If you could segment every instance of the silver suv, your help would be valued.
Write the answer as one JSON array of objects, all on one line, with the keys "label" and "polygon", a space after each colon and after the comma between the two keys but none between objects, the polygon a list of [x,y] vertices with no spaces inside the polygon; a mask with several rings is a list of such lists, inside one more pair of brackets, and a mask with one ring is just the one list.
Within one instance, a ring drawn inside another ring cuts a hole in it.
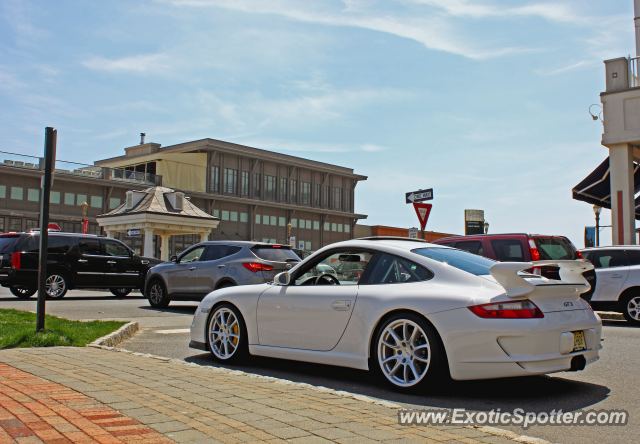
[{"label": "silver suv", "polygon": [[209,293],[220,288],[241,285],[261,284],[267,282],[271,282],[276,274],[291,268],[301,260],[289,246],[275,244],[235,241],[213,241],[196,244],[184,251],[178,256],[172,256],[171,261],[157,265],[148,272],[145,287],[145,295],[153,308],[166,308],[171,300],[192,301],[200,301]]}]

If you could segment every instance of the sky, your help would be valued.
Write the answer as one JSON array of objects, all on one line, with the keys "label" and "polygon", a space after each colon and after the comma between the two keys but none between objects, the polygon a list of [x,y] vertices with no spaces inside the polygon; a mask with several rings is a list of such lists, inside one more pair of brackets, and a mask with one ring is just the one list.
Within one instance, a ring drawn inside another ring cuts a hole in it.
[{"label": "sky", "polygon": [[[368,215],[363,224],[411,227],[419,224],[412,206],[405,204],[405,192],[433,187],[435,199],[426,230],[464,234],[464,209],[483,209],[490,233],[525,232],[568,236],[580,249],[585,226],[595,225],[591,205],[572,200],[570,190],[605,159],[609,151],[601,145],[602,123],[592,120],[587,110],[605,88],[604,60],[634,54],[633,0],[557,0],[553,1],[483,0],[100,0],[1,0],[0,5],[0,136],[2,151],[42,156],[46,125],[58,129],[58,159],[87,163],[124,154],[123,148],[139,144],[139,132],[146,132],[148,141],[166,146],[208,137],[352,168],[369,179],[355,187],[355,212]],[[602,244],[611,244],[611,229],[602,229]],[[610,210],[602,210],[601,224],[610,225]]]}]

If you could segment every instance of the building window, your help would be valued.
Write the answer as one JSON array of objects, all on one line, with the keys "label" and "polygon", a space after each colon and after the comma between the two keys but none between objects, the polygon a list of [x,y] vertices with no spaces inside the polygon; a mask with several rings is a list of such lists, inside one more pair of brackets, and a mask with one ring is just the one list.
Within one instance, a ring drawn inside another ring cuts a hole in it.
[{"label": "building window", "polygon": [[287,178],[281,178],[280,185],[280,201],[283,202],[287,202]]},{"label": "building window", "polygon": [[236,222],[238,221],[238,212],[230,212],[230,220]]},{"label": "building window", "polygon": [[345,224],[344,227],[344,232],[346,233],[350,233],[350,224]]},{"label": "building window", "polygon": [[51,191],[50,194],[50,203],[53,204],[60,204],[61,198],[61,193],[57,191]]},{"label": "building window", "polygon": [[[119,198],[110,198],[109,203],[109,207],[110,209],[114,209],[121,205],[121,199]],[[65,198],[66,200],[66,197]]]},{"label": "building window", "polygon": [[0,216],[0,233],[4,233],[4,218],[1,218]]},{"label": "building window", "polygon": [[256,214],[255,217],[255,222],[256,224],[260,224],[261,222],[261,216],[258,214]]},{"label": "building window", "polygon": [[284,217],[279,217],[279,221],[278,225],[283,227],[286,226],[286,218]]},{"label": "building window", "polygon": [[318,221],[313,221],[313,229],[315,230],[319,230],[320,226],[320,222]]},{"label": "building window", "polygon": [[242,178],[241,193],[244,197],[249,195],[249,174],[251,174],[247,171],[243,171],[242,174]]},{"label": "building window", "polygon": [[260,173],[254,173],[253,196],[255,198],[259,198],[260,196]]},{"label": "building window", "polygon": [[26,228],[27,232],[29,230],[38,228],[39,223],[38,220],[28,219],[26,221]]},{"label": "building window", "polygon": [[211,192],[219,192],[220,190],[220,168],[217,166],[212,166],[211,169]]},{"label": "building window", "polygon": [[9,231],[12,232],[18,232],[22,231],[22,219],[18,218],[10,218],[9,221]]},{"label": "building window", "polygon": [[294,204],[298,202],[298,198],[297,191],[298,193],[297,186],[297,180],[291,180],[291,199],[290,203]]},{"label": "building window", "polygon": [[39,190],[37,189],[28,189],[27,198],[28,201],[37,202],[39,201]]},{"label": "building window", "polygon": [[270,176],[266,175],[265,178],[265,197],[266,199],[275,200],[276,198],[276,177],[274,176]]},{"label": "building window", "polygon": [[328,186],[324,186],[323,207],[328,208],[329,208],[330,196],[330,187]]},{"label": "building window", "polygon": [[89,224],[89,234],[97,235],[101,235],[101,228],[99,225],[95,224]]},{"label": "building window", "polygon": [[346,211],[350,211],[352,210],[351,205],[351,196],[352,190],[347,189],[346,191],[345,189],[345,201],[344,210]]},{"label": "building window", "polygon": [[334,203],[333,208],[336,209],[341,209],[342,205],[342,188],[336,188],[338,187],[334,188]]},{"label": "building window", "polygon": [[219,217],[220,211],[219,209],[214,209],[213,214],[214,217]]},{"label": "building window", "polygon": [[331,226],[331,231],[332,231],[336,232],[337,230],[337,223],[332,223]]},{"label": "building window", "polygon": [[102,197],[100,196],[90,196],[90,206],[94,208],[102,208]]},{"label": "building window", "polygon": [[305,249],[309,251],[313,248],[311,248],[311,243],[312,242],[309,241],[305,242]]},{"label": "building window", "polygon": [[277,217],[275,216],[270,216],[270,224],[274,226],[278,225],[277,224]]},{"label": "building window", "polygon": [[292,228],[297,228],[298,226],[298,220],[296,219],[291,219],[291,222],[290,222],[292,226]]},{"label": "building window", "polygon": [[338,226],[337,228],[339,229],[336,231],[341,232],[343,232],[343,224],[337,224]]},{"label": "building window", "polygon": [[6,198],[6,186],[4,185],[0,185],[0,198]]},{"label": "building window", "polygon": [[11,190],[11,199],[18,200],[23,200],[23,188],[19,187],[12,187]]},{"label": "building window", "polygon": [[237,187],[238,177],[237,175],[238,171],[234,169],[225,168],[224,175],[224,193],[237,194]]},{"label": "building window", "polygon": [[311,229],[312,225],[312,221],[310,220],[306,220],[305,223],[306,229]]},{"label": "building window", "polygon": [[270,217],[267,215],[263,215],[263,219],[262,223],[265,225],[269,225],[269,223]]},{"label": "building window", "polygon": [[77,205],[80,206],[84,203],[87,202],[87,195],[82,194],[78,194],[77,197]]},{"label": "building window", "polygon": [[230,217],[229,215],[229,211],[225,210],[223,210],[222,213],[222,220],[225,221],[229,221]]},{"label": "building window", "polygon": [[324,231],[329,231],[330,229],[330,224],[329,222],[325,222],[324,225]]},{"label": "building window", "polygon": [[67,205],[75,205],[75,194],[73,193],[65,193],[64,198],[64,204]]},{"label": "building window", "polygon": [[248,221],[248,213],[240,213],[240,222],[247,223]]},{"label": "building window", "polygon": [[321,206],[321,184],[315,184],[314,202],[314,206],[319,207]]},{"label": "building window", "polygon": [[301,204],[304,205],[310,205],[311,203],[311,183],[305,182],[301,182]]}]

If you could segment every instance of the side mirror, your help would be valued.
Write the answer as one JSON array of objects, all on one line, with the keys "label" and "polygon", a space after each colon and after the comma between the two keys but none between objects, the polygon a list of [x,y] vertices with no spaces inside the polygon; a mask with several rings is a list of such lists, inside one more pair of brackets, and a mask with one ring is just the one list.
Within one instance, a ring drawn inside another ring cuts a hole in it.
[{"label": "side mirror", "polygon": [[170,261],[175,262],[177,263],[177,259],[178,259],[177,255],[173,255],[170,257]]},{"label": "side mirror", "polygon": [[285,286],[289,284],[290,280],[290,273],[285,271],[276,275],[274,278],[274,282],[276,285]]}]

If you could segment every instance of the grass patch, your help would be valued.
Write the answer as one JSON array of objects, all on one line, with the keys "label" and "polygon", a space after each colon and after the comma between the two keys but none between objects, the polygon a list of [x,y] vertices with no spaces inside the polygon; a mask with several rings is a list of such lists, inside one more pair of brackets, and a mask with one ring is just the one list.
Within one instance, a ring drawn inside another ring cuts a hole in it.
[{"label": "grass patch", "polygon": [[99,321],[83,322],[64,319],[49,315],[45,315],[45,331],[39,333],[35,332],[37,314],[13,309],[0,309],[0,349],[11,348],[63,346],[85,346],[89,343],[116,330],[127,323],[126,322],[112,321]]}]

